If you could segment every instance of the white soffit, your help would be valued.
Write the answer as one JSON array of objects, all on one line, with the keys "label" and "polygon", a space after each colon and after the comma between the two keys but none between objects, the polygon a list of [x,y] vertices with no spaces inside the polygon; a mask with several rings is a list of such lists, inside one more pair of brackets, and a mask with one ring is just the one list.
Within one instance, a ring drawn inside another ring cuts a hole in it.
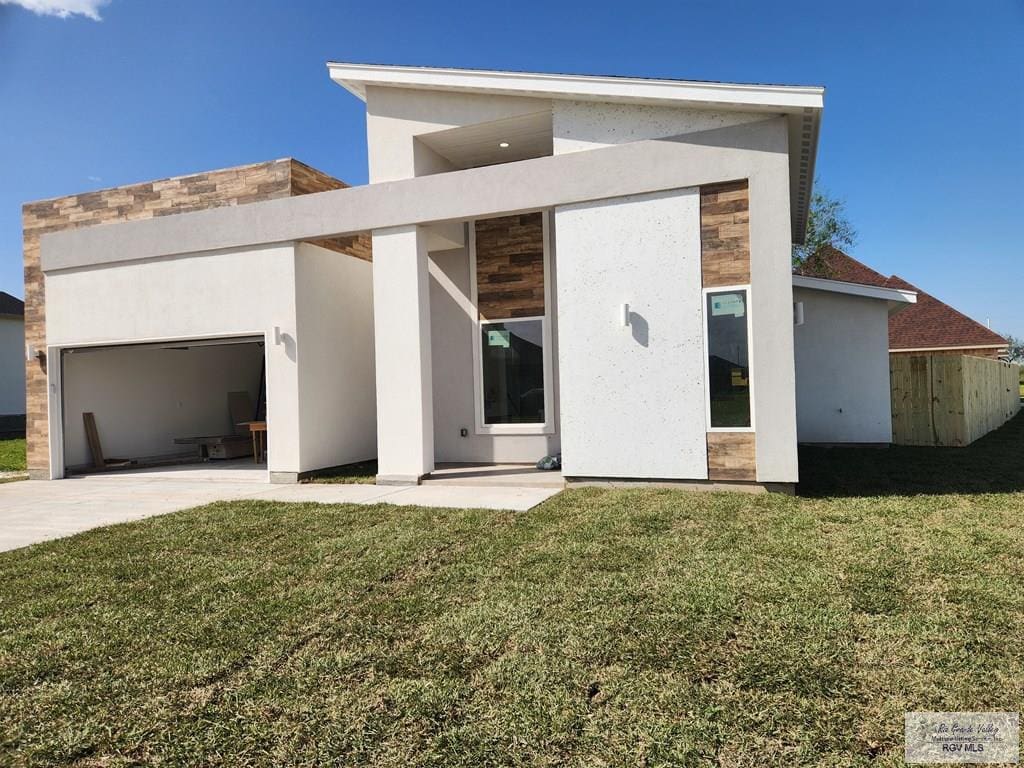
[{"label": "white soffit", "polygon": [[791,200],[794,242],[803,243],[812,187],[824,93],[824,87],[748,84],[608,76],[538,73],[328,62],[330,78],[365,102],[367,86],[457,91],[585,101],[635,103],[702,109],[728,110],[786,115],[789,123]]},{"label": "white soffit", "polygon": [[417,139],[458,167],[463,169],[553,155],[552,115],[550,109],[537,112],[489,122],[470,125],[419,135]]}]

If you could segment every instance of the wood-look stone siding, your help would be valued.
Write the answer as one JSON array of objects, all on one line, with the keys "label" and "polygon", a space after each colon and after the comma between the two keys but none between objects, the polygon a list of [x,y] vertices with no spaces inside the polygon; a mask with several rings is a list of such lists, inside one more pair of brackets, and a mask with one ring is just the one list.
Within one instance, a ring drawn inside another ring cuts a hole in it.
[{"label": "wood-look stone siding", "polygon": [[704,288],[750,283],[750,255],[748,182],[744,180],[730,182],[701,187],[701,232],[702,280]]},{"label": "wood-look stone siding", "polygon": [[543,213],[538,212],[475,221],[477,304],[481,319],[494,320],[545,315],[544,274]]},{"label": "wood-look stone siding", "polygon": [[[700,187],[701,260],[702,284],[704,288],[749,284],[751,279],[749,221],[749,185],[745,179]],[[708,476],[710,480],[734,482],[756,481],[756,441],[754,432],[707,432]]]},{"label": "wood-look stone siding", "polygon": [[[44,233],[124,221],[145,219],[218,207],[243,204],[343,188],[346,184],[291,158],[118,187],[28,203],[22,208],[25,288],[25,340],[39,350],[46,350],[44,280],[40,269],[39,240]],[[28,361],[26,371],[28,467],[32,476],[47,477],[49,468],[46,375],[45,359]],[[371,258],[369,235],[315,241],[317,245],[364,259]]]},{"label": "wood-look stone siding", "polygon": [[709,432],[707,436],[708,452],[708,480],[719,481],[743,482],[756,480],[755,435],[751,432]]}]

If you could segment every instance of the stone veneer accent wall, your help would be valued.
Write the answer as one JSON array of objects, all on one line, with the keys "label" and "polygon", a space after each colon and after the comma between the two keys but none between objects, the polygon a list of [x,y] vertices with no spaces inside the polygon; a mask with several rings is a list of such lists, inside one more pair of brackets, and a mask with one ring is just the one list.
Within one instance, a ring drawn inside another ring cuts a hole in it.
[{"label": "stone veneer accent wall", "polygon": [[[704,288],[750,284],[749,200],[748,183],[746,179],[700,187],[702,282]],[[724,481],[756,481],[755,433],[751,432],[707,432],[708,479]]]},{"label": "stone veneer accent wall", "polygon": [[707,436],[708,450],[709,479],[720,481],[756,481],[755,433],[751,432],[709,432]]},{"label": "stone veneer accent wall", "polygon": [[728,285],[747,284],[750,280],[749,200],[747,179],[731,182],[701,187],[701,238],[703,287]]},{"label": "stone veneer accent wall", "polygon": [[475,221],[477,304],[481,319],[494,320],[545,315],[544,274],[543,213],[537,212]]},{"label": "stone veneer accent wall", "polygon": [[[40,269],[39,238],[44,233],[114,222],[144,219],[230,205],[236,205],[348,187],[345,183],[291,158],[171,178],[28,203],[23,206],[23,226],[25,293],[25,341],[39,350],[46,350],[44,279]],[[28,467],[33,477],[49,477],[46,360],[30,360],[26,367]],[[317,245],[368,260],[371,256],[369,236],[357,236],[314,241]]]},{"label": "stone veneer accent wall", "polygon": [[[346,188],[350,185],[291,158],[291,196],[315,193],[336,189]],[[371,239],[367,233],[349,236],[307,241],[312,244],[369,261],[371,260]]]}]

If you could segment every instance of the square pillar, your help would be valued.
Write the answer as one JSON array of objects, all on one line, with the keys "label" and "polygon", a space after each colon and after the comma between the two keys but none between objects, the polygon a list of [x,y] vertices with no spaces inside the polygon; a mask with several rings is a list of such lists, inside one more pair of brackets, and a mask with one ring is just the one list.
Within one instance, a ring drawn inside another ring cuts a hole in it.
[{"label": "square pillar", "polygon": [[378,454],[377,484],[416,484],[434,468],[434,450],[428,255],[425,231],[414,225],[372,231]]}]

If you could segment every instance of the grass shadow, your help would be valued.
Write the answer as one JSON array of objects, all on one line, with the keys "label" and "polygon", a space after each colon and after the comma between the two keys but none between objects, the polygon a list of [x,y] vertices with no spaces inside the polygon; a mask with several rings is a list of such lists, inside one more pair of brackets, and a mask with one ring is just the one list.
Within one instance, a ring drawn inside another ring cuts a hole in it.
[{"label": "grass shadow", "polygon": [[893,446],[887,448],[843,447],[828,448],[804,446],[799,448],[800,476],[797,495],[808,497],[832,497],[972,493],[1024,492],[1024,409],[1004,425],[968,446],[962,448]]},{"label": "grass shadow", "polygon": [[365,461],[319,470],[303,480],[304,483],[325,484],[375,484],[377,472],[377,460]]}]

